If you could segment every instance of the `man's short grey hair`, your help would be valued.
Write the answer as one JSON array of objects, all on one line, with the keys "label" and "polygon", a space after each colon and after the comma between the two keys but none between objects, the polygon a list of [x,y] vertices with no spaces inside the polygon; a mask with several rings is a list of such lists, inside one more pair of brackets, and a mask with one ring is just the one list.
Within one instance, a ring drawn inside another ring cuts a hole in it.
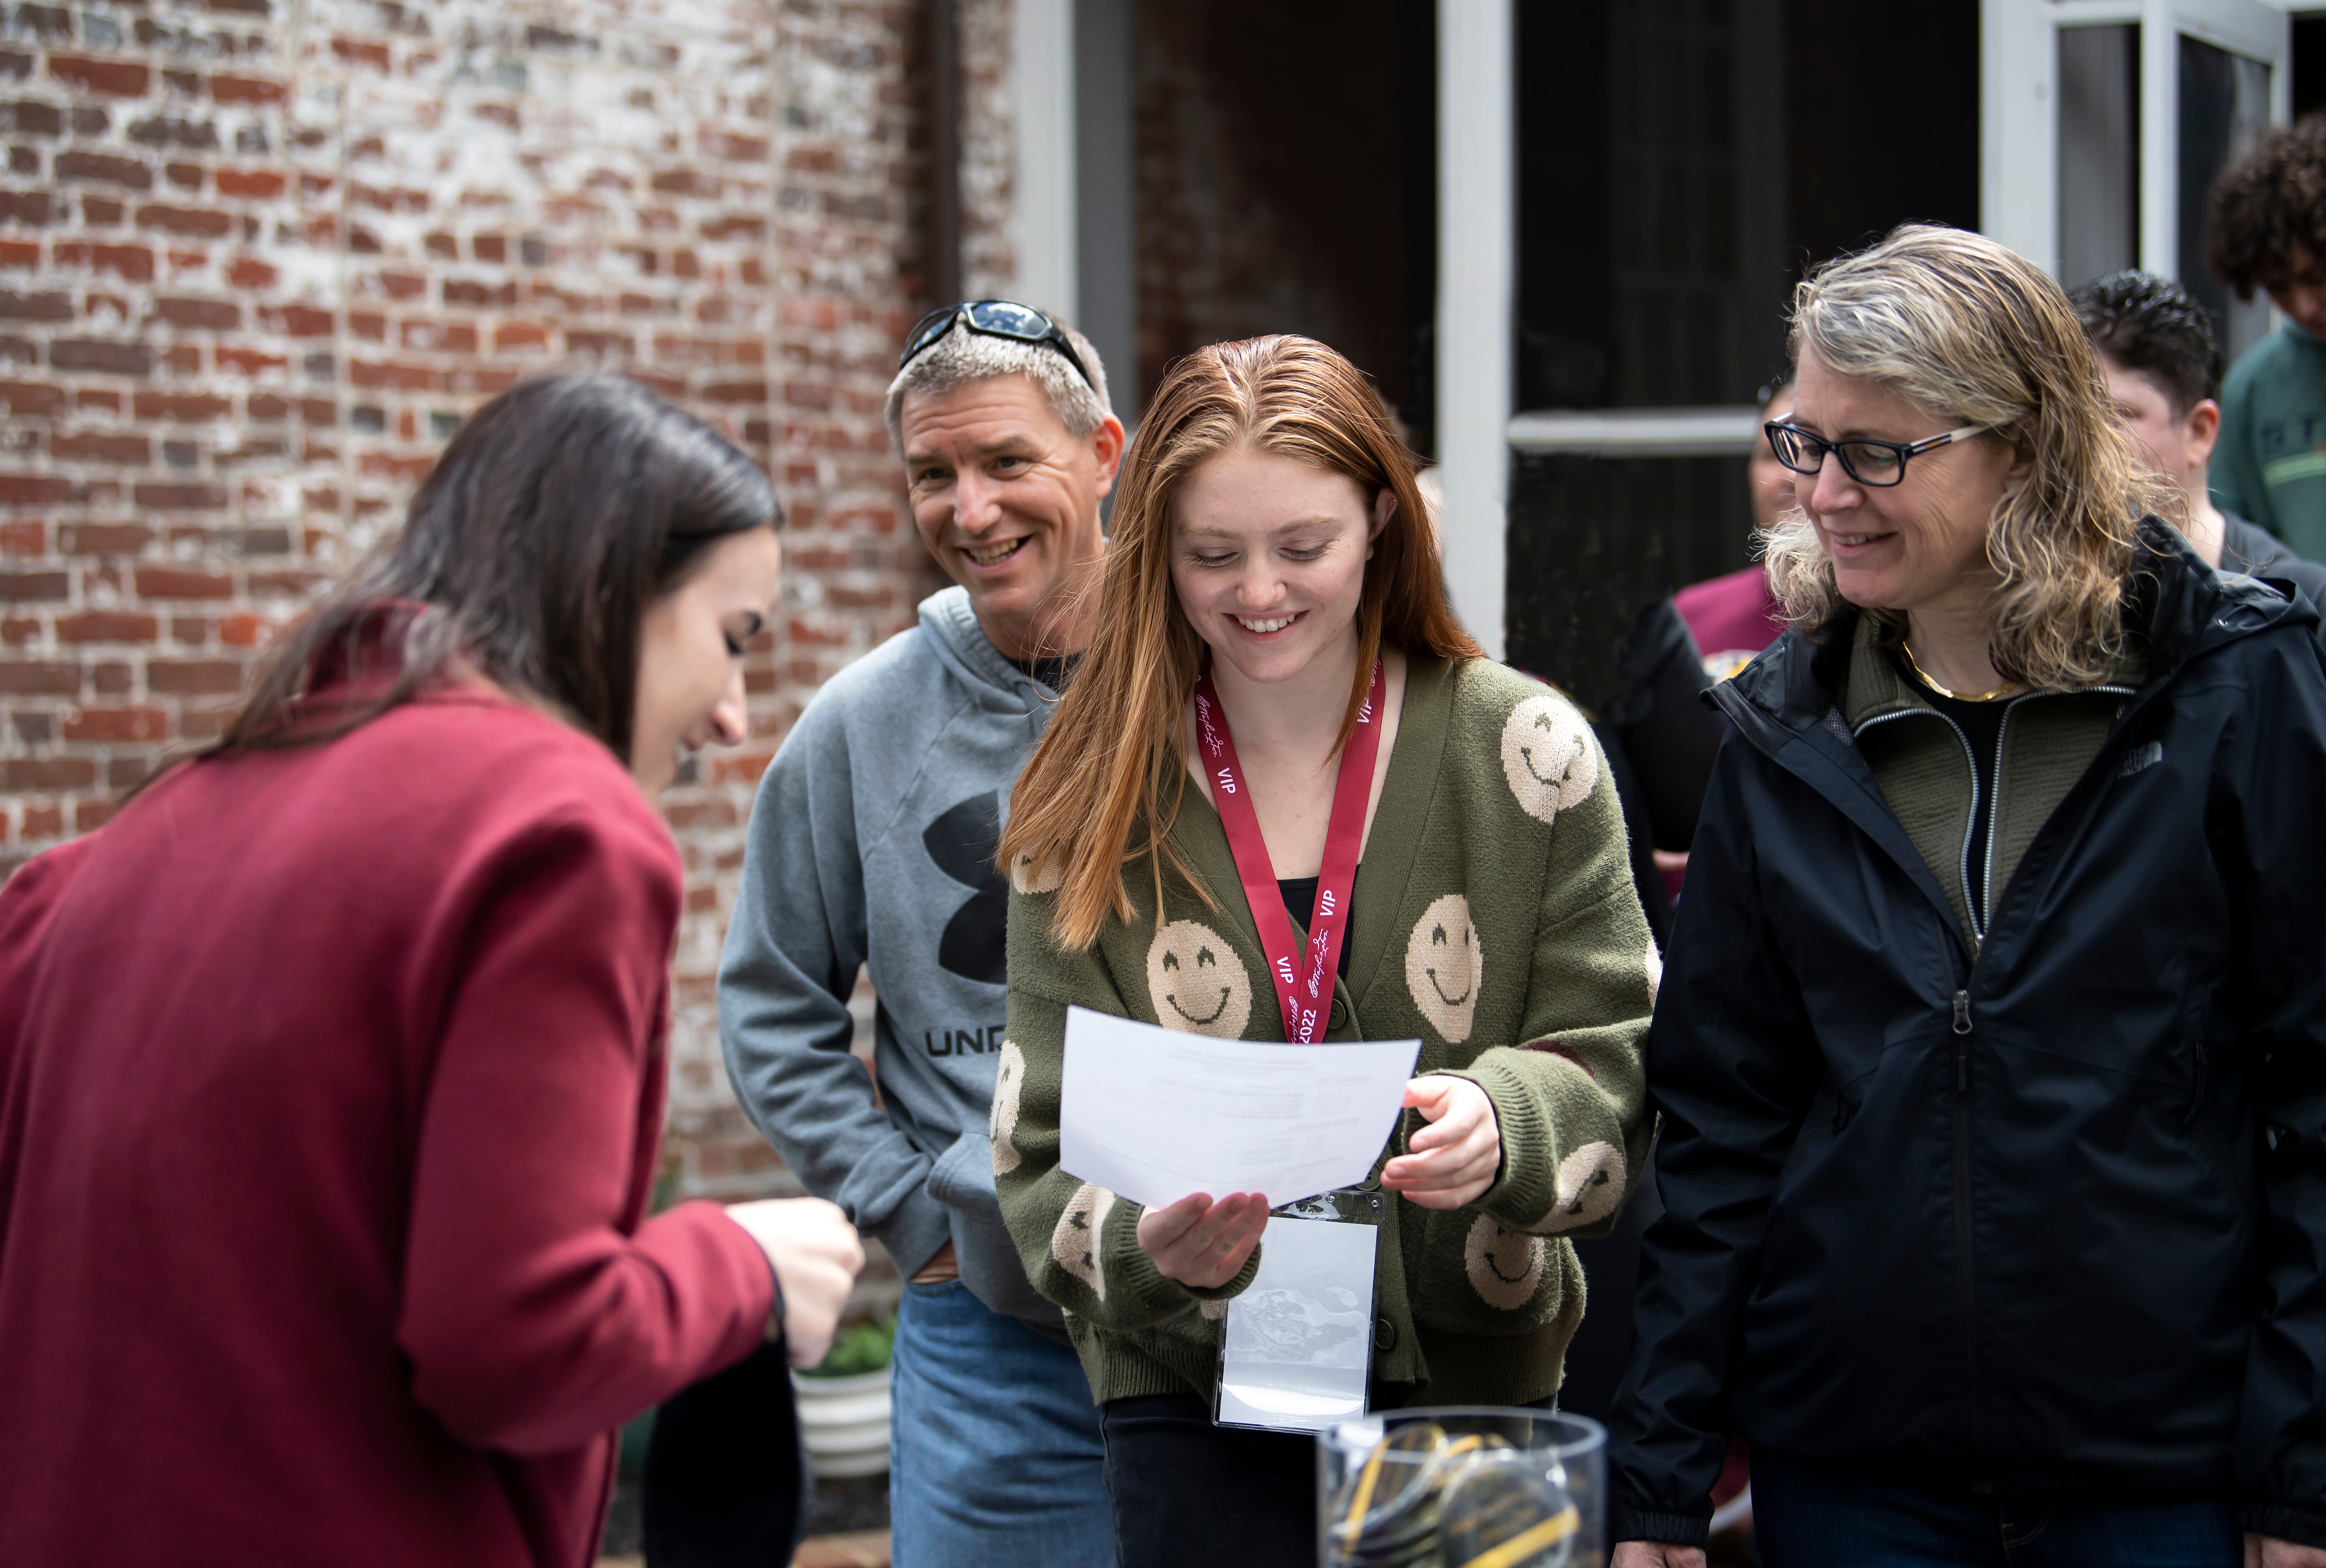
[{"label": "man's short grey hair", "polygon": [[1097,351],[1085,337],[1062,322],[1057,322],[1093,378],[1087,384],[1054,345],[1025,342],[974,332],[958,321],[947,335],[900,369],[886,394],[885,422],[897,449],[902,450],[901,410],[907,391],[937,396],[971,383],[1000,376],[1023,375],[1042,392],[1069,433],[1078,438],[1087,436],[1112,414],[1105,372]]}]

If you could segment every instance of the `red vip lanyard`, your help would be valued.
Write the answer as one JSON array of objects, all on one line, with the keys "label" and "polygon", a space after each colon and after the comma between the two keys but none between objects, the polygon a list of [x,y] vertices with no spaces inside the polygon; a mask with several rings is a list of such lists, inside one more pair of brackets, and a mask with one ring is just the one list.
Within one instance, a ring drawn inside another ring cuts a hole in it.
[{"label": "red vip lanyard", "polygon": [[1380,737],[1379,720],[1385,697],[1385,669],[1377,659],[1368,696],[1340,763],[1304,963],[1241,770],[1228,723],[1206,667],[1195,691],[1197,735],[1212,790],[1276,988],[1288,1042],[1316,1044],[1325,1027],[1363,835]]}]

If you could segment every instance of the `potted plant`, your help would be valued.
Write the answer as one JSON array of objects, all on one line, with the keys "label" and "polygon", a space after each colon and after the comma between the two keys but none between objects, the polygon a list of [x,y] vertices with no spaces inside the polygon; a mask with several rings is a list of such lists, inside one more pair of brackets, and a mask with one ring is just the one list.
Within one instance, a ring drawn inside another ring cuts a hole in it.
[{"label": "potted plant", "polygon": [[792,1374],[798,1402],[803,1441],[818,1479],[864,1477],[886,1472],[889,1465],[890,1382],[895,1322],[890,1319],[856,1323],[841,1331],[823,1361],[814,1369]]}]

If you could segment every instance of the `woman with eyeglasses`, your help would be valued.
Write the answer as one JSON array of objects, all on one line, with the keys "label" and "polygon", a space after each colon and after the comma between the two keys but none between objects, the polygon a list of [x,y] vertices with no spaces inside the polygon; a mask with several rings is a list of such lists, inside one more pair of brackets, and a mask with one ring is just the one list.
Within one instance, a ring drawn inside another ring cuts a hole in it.
[{"label": "woman with eyeglasses", "polygon": [[[692,750],[744,737],[743,652],[773,611],[781,511],[765,474],[713,431],[619,376],[569,374],[521,383],[484,405],[454,435],[382,553],[284,636],[219,740],[157,776],[100,830],[28,862],[0,889],[0,1563],[150,1567],[259,1562],[386,1568],[587,1568],[602,1532],[621,1422],[740,1362],[749,1384],[822,1358],[863,1255],[841,1211],[818,1198],[648,1210],[658,1171],[672,951],[684,891],[677,852],[652,803]],[[779,1539],[798,1483],[773,1461],[740,1508],[721,1494],[731,1468],[694,1476],[675,1539],[734,1521]]]},{"label": "woman with eyeglasses", "polygon": [[1648,1053],[1665,1217],[1648,1236],[1634,1356],[1615,1409],[1612,1473],[1620,1568],[1700,1563],[1710,1489],[1733,1430],[1751,1444],[1756,1541],[1768,1564],[2326,1563],[2326,674],[2309,639],[2314,616],[2259,582],[2211,571],[2168,524],[2173,497],[2133,456],[2067,298],[2045,273],[1986,237],[1912,227],[1811,275],[1793,302],[1798,402],[1767,435],[1798,480],[1801,506],[1766,537],[1770,579],[1795,628],[1716,694],[1732,726],[1704,809]]}]

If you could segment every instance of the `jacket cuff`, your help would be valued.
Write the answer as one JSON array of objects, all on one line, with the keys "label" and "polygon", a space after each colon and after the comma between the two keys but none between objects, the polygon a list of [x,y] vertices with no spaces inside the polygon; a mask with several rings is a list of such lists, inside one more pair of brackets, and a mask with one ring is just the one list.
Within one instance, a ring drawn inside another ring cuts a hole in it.
[{"label": "jacket cuff", "polygon": [[951,1210],[927,1193],[925,1178],[885,1219],[872,1225],[858,1221],[861,1230],[880,1241],[897,1267],[900,1278],[908,1280],[926,1265],[935,1253],[953,1239]]},{"label": "jacket cuff", "polygon": [[1635,1540],[1649,1541],[1705,1549],[1708,1545],[1709,1517],[1669,1512],[1636,1509],[1619,1502],[1614,1510],[1612,1540],[1615,1543]]},{"label": "jacket cuff", "polygon": [[2241,1527],[2247,1531],[2326,1551],[2326,1511],[2294,1504],[2257,1500],[2243,1502],[2238,1510]]}]

